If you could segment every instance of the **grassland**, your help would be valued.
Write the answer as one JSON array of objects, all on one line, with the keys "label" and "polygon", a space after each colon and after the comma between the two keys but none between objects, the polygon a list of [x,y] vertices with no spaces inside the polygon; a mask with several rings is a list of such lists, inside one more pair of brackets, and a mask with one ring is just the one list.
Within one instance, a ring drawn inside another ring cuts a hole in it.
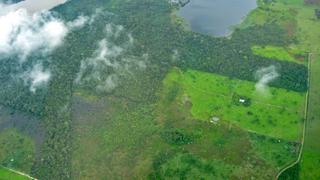
[{"label": "grassland", "polygon": [[17,174],[2,167],[0,167],[0,180],[30,180],[30,178]]},{"label": "grassland", "polygon": [[[317,139],[319,137],[320,127],[319,113],[320,101],[319,93],[320,81],[320,65],[319,61],[320,59],[318,53],[320,49],[320,33],[319,29],[320,25],[320,21],[316,17],[314,13],[315,9],[320,7],[317,5],[306,5],[303,0],[277,0],[271,4],[260,2],[260,8],[256,9],[246,20],[243,27],[255,24],[263,24],[273,22],[280,24],[283,27],[297,39],[297,42],[293,46],[305,52],[309,52],[310,70],[310,81],[309,98],[307,116],[308,117],[305,138],[305,142],[303,150],[303,155],[299,165],[295,166],[287,172],[286,171],[282,179],[292,179],[296,178],[305,179],[319,179],[320,175],[318,170],[320,166],[320,148]],[[280,56],[278,52],[273,55],[290,58],[282,52]],[[266,55],[265,51],[263,52],[258,52],[256,53]],[[285,47],[286,49],[290,47]]]},{"label": "grassland", "polygon": [[320,57],[318,53],[320,50],[320,33],[319,29],[320,25],[320,21],[315,19],[314,12],[315,6],[311,6],[301,5],[302,6],[296,7],[299,11],[297,18],[300,31],[298,32],[299,44],[300,48],[311,53],[310,56],[310,84],[309,95],[308,114],[308,118],[306,130],[305,144],[304,146],[302,159],[300,163],[300,179],[320,179],[319,167],[320,169],[320,147],[318,142],[318,138],[320,135],[320,96],[319,92],[320,82]]},{"label": "grassland", "polygon": [[[288,134],[277,132],[273,134],[264,131],[257,133],[243,127],[240,122],[221,119],[217,125],[209,121],[211,116],[205,112],[209,108],[206,102],[213,104],[230,104],[234,107],[231,94],[238,88],[237,92],[254,99],[259,97],[249,96],[248,89],[253,88],[249,86],[250,82],[233,80],[220,76],[191,70],[184,73],[177,69],[173,69],[163,81],[163,85],[158,92],[159,99],[153,105],[143,106],[135,102],[119,97],[96,98],[81,91],[75,93],[73,105],[73,130],[74,143],[72,167],[73,176],[77,179],[85,179],[89,178],[98,179],[102,176],[111,178],[160,179],[178,179],[183,178],[202,179],[225,179],[242,178],[246,179],[255,178],[269,179],[273,178],[281,167],[295,159],[299,145],[294,139],[298,132],[284,131]],[[300,104],[294,103],[303,99],[303,94],[297,93],[288,94],[281,90],[271,88],[270,93],[280,93],[276,103],[282,102],[288,98],[289,108],[298,108]],[[269,102],[268,98],[261,100],[261,103]],[[196,92],[193,97],[189,96],[189,92]],[[299,126],[300,122],[294,125],[288,124],[286,126]],[[210,99],[209,96],[215,97],[217,95],[215,99]],[[188,84],[191,89],[185,89]],[[195,107],[201,110],[195,112]],[[257,132],[262,130],[256,127]],[[197,86],[196,90],[192,86]]]},{"label": "grassland", "polygon": [[15,129],[7,129],[0,133],[0,142],[1,146],[0,151],[0,159],[1,165],[11,168],[30,173],[34,158],[35,148],[34,143],[31,138],[23,134],[22,134]]},{"label": "grassland", "polygon": [[303,64],[307,65],[307,53],[304,53],[304,52],[294,48],[289,48],[287,49],[283,47],[269,46],[262,47],[260,46],[254,46],[253,45],[252,50],[255,55],[266,57],[268,58],[275,59],[285,61],[289,61]]},{"label": "grassland", "polygon": [[[251,82],[242,81],[208,73],[190,70],[184,71],[174,68],[167,76],[164,81],[165,91],[167,96],[163,97],[165,106],[174,99],[178,102],[173,106],[180,106],[184,104],[189,104],[190,108],[190,114],[198,121],[205,122],[214,126],[225,126],[230,129],[240,127],[242,132],[249,132],[249,143],[240,147],[248,147],[250,151],[277,170],[279,170],[285,165],[293,161],[297,156],[302,129],[304,101],[305,96],[303,93],[291,92],[283,89],[269,88],[269,93],[261,94],[255,91],[255,84]],[[216,139],[211,140],[231,145],[235,143],[228,139],[218,138],[222,136],[218,136],[212,131],[206,135],[212,134]],[[249,103],[239,104],[239,98],[246,99]],[[232,156],[224,156],[232,162],[236,159]],[[220,119],[215,123],[214,119]],[[225,149],[226,152],[232,149]],[[203,142],[203,144],[208,144],[208,142]],[[242,137],[238,134],[237,137]]]},{"label": "grassland", "polygon": [[[301,130],[303,119],[305,93],[301,93],[293,92],[281,89],[271,88],[265,92],[260,92],[256,91],[255,84],[251,82],[241,81],[207,73],[189,70],[185,72],[180,72],[177,70],[173,70],[168,76],[168,81],[174,81],[181,82],[185,93],[186,98],[190,98],[192,105],[191,113],[195,118],[207,121],[214,117],[234,123],[249,131],[268,136],[293,141],[298,140],[301,134]],[[248,104],[239,102],[240,98],[246,100]]]},{"label": "grassland", "polygon": [[300,175],[301,179],[313,179],[311,178],[319,179],[320,177],[319,169],[320,165],[320,146],[318,140],[320,129],[320,98],[319,92],[320,82],[320,59],[319,55],[312,55],[311,68],[310,90],[309,94],[310,98],[308,112],[308,120],[306,130],[306,136],[305,143],[303,151],[303,156],[301,162],[301,170]]},{"label": "grassland", "polygon": [[[175,103],[175,95],[173,95],[171,100],[163,99],[152,108],[144,106],[140,106],[120,98],[94,99],[76,95],[75,100],[74,125],[75,129],[74,134],[76,147],[73,152],[73,176],[78,179],[108,177],[112,179],[121,178],[128,179],[132,178],[139,179],[179,178],[184,177],[224,179],[233,176],[245,177],[247,174],[239,175],[240,168],[246,171],[251,171],[249,168],[242,168],[241,162],[247,161],[245,156],[240,156],[240,153],[249,154],[246,148],[236,153],[232,152],[229,148],[233,144],[233,148],[240,144],[248,144],[249,140],[243,132],[237,129],[227,131],[227,126],[221,127],[208,126],[207,122],[194,121],[188,117],[188,109],[180,106],[173,108]],[[229,163],[223,162],[224,153],[231,154],[228,158]],[[131,106],[136,106],[134,111],[128,111]],[[236,166],[231,164],[230,161],[237,161]],[[258,173],[255,174],[250,172],[250,176],[258,176]],[[161,94],[167,97],[168,93],[162,92]],[[239,172],[233,172],[233,169],[238,169]],[[223,131],[216,129],[226,129]],[[230,152],[225,152],[226,148]]]}]

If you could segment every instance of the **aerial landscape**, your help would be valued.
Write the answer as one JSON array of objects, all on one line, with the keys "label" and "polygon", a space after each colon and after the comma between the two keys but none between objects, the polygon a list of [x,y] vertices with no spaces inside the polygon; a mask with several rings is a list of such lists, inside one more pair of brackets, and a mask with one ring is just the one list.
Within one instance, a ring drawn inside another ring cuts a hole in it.
[{"label": "aerial landscape", "polygon": [[320,0],[45,0],[0,0],[0,180],[68,180],[143,179],[274,180],[320,180],[320,174],[320,81]]}]

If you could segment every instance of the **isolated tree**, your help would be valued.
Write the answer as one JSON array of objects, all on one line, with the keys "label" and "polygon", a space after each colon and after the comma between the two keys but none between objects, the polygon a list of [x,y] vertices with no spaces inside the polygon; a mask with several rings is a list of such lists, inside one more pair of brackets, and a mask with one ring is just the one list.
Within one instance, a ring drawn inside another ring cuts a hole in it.
[{"label": "isolated tree", "polygon": [[315,14],[318,19],[320,19],[320,9],[315,9]]}]

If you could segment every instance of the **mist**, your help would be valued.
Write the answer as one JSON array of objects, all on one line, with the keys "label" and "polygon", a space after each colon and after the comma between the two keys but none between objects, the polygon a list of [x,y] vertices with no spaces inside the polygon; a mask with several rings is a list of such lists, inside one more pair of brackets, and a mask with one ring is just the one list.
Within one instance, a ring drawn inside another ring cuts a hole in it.
[{"label": "mist", "polygon": [[[92,89],[93,88],[98,92],[109,92],[113,91],[117,86],[118,88],[120,82],[123,77],[128,75],[133,76],[135,70],[143,70],[147,68],[146,61],[149,55],[144,54],[139,57],[134,56],[130,55],[129,51],[134,45],[134,37],[124,29],[124,27],[120,25],[110,24],[106,24],[104,31],[106,37],[97,42],[97,48],[94,52],[91,57],[86,59],[82,60],[79,72],[77,77],[75,83],[81,86],[86,86],[90,85]],[[121,43],[117,43],[119,39],[126,39]]]},{"label": "mist", "polygon": [[255,76],[258,81],[255,86],[257,92],[258,92],[264,95],[269,95],[268,84],[270,83],[280,76],[277,71],[275,66],[274,65],[270,65],[272,66],[262,68],[257,71],[256,72]]},{"label": "mist", "polygon": [[[9,59],[12,61],[17,61],[19,65],[15,67],[19,73],[12,74],[13,79],[22,79],[28,87],[32,93],[36,92],[36,89],[42,87],[42,85],[46,85],[51,76],[50,69],[44,69],[41,64],[43,60],[48,56],[58,47],[63,45],[65,37],[73,30],[81,28],[90,22],[90,17],[84,16],[80,16],[72,21],[66,22],[53,15],[50,11],[43,11],[30,14],[26,8],[15,8],[11,5],[0,4],[1,11],[0,12],[0,22],[1,26],[0,31],[0,61]],[[32,58],[35,54],[43,57],[36,59]],[[27,64],[28,68],[21,68]]]}]

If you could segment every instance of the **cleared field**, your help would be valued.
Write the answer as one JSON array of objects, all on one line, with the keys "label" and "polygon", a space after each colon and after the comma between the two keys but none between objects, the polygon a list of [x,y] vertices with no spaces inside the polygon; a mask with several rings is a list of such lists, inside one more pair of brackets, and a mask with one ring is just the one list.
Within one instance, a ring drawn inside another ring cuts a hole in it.
[{"label": "cleared field", "polygon": [[320,25],[320,21],[315,18],[314,11],[315,8],[320,8],[319,6],[310,6],[302,5],[300,6],[293,6],[300,12],[297,16],[298,24],[300,31],[298,32],[299,44],[300,48],[311,53],[310,76],[310,85],[309,94],[310,98],[308,112],[308,118],[306,131],[305,142],[302,159],[300,163],[300,179],[320,179],[320,174],[319,170],[320,166],[320,147],[318,139],[320,135],[320,94],[320,58],[319,54],[320,48],[320,33],[319,29]]},{"label": "cleared field", "polygon": [[268,58],[280,60],[285,61],[289,61],[293,62],[307,65],[307,53],[304,53],[304,52],[294,48],[288,48],[272,46],[267,46],[263,47],[259,46],[253,46],[252,49],[253,53],[256,55]]},{"label": "cleared field", "polygon": [[30,178],[23,176],[17,174],[6,169],[2,167],[0,167],[0,180],[30,180]]},{"label": "cleared field", "polygon": [[[286,90],[269,88],[269,96],[262,97],[261,94],[255,92],[255,87],[253,83],[244,81],[234,80],[221,76],[197,71],[189,70],[185,72],[175,68],[167,76],[164,81],[163,100],[161,109],[174,109],[173,107],[181,107],[173,112],[168,113],[164,110],[160,112],[170,115],[162,119],[169,119],[176,124],[186,123],[184,126],[190,126],[195,129],[196,120],[200,123],[207,123],[212,130],[208,131],[201,130],[207,138],[198,145],[196,149],[203,149],[204,152],[209,152],[220,155],[216,152],[222,152],[221,157],[227,158],[230,164],[236,164],[237,160],[235,156],[241,154],[241,150],[247,151],[251,153],[239,155],[249,157],[248,165],[254,161],[262,161],[272,167],[265,167],[266,172],[255,172],[261,175],[264,173],[275,177],[275,174],[285,165],[293,161],[297,157],[300,144],[294,138],[300,135],[302,124],[301,120],[297,123],[290,123],[290,118],[296,118],[300,117],[300,111],[296,117],[288,110],[298,109],[303,106],[304,98],[303,94],[293,92],[288,94]],[[269,124],[268,119],[262,119],[268,117],[269,113],[280,113],[279,109],[287,113],[281,114],[286,118],[273,116],[272,117],[282,120],[288,120],[287,124],[283,123],[283,128],[276,128],[282,124],[279,121]],[[181,122],[174,118],[177,114],[185,111],[189,111],[191,116],[195,117],[191,122],[187,123],[185,119]],[[239,103],[239,97],[249,100],[250,104],[243,104]],[[259,123],[250,121],[251,116],[256,116],[261,119]],[[242,133],[233,133],[227,131],[229,130],[234,131],[240,125]],[[230,151],[234,151],[234,155],[224,154]],[[295,129],[293,134],[288,128]],[[237,138],[239,144],[231,138]],[[227,147],[218,147],[224,143]],[[284,105],[289,109],[281,109]],[[184,108],[180,108],[187,105],[190,108]],[[168,120],[163,123],[168,125]],[[242,149],[237,148],[232,146],[242,147]],[[241,121],[249,119],[248,122]],[[216,142],[214,145],[209,142]],[[269,99],[273,97],[275,101]],[[229,132],[233,135],[228,136]],[[172,105],[168,102],[174,102]],[[302,104],[295,102],[300,101]],[[214,158],[219,159],[219,156]],[[262,116],[257,115],[262,114]],[[293,140],[288,139],[293,138]]]},{"label": "cleared field", "polygon": [[174,69],[167,77],[167,81],[175,81],[181,83],[186,97],[190,98],[192,105],[191,112],[194,117],[202,120],[209,121],[213,118],[216,118],[236,124],[242,128],[260,134],[268,136],[291,141],[296,141],[300,137],[303,119],[305,93],[292,92],[287,90],[273,88],[269,88],[264,92],[256,91],[255,84],[251,82],[230,79],[222,76],[190,70],[184,72]]},{"label": "cleared field", "polygon": [[[297,48],[310,53],[310,87],[309,91],[308,116],[306,131],[305,136],[305,141],[302,158],[297,168],[289,170],[287,174],[292,178],[296,176],[303,180],[314,179],[319,179],[320,175],[319,171],[320,165],[320,147],[317,139],[320,135],[320,108],[320,97],[319,93],[320,81],[320,59],[319,55],[320,47],[320,33],[319,29],[320,25],[320,21],[315,17],[315,9],[320,8],[319,5],[306,5],[303,0],[280,0],[271,7],[273,12],[278,11],[286,12],[288,11],[295,12],[291,18],[294,18],[296,23],[296,28],[295,35],[298,39]],[[273,19],[279,22],[281,21],[281,13],[273,13],[278,15],[278,18]]]},{"label": "cleared field", "polygon": [[[215,124],[204,118],[210,117],[204,111],[215,104],[211,101],[216,101],[223,106],[226,101],[234,107],[231,95],[234,91],[235,85],[242,86],[239,81],[195,71],[189,71],[184,74],[177,69],[173,69],[166,77],[163,82],[163,86],[159,89],[158,95],[159,99],[153,105],[147,106],[118,97],[98,98],[79,91],[75,93],[73,105],[73,128],[74,146],[72,158],[73,178],[82,179],[103,177],[128,179],[132,178],[139,179],[178,179],[182,178],[201,179],[232,179],[239,178],[248,179],[252,178],[259,179],[272,179],[281,167],[295,159],[297,152],[298,143],[277,137],[275,138],[251,132],[237,126],[241,123],[222,120]],[[194,103],[184,86],[196,83],[197,82],[202,85],[195,84],[197,90],[189,89],[196,92],[200,99]],[[299,107],[294,102],[302,97],[298,94],[297,96],[283,97],[291,104],[287,107],[294,108]],[[237,92],[246,96],[250,88],[246,86]],[[203,100],[198,106],[199,112],[194,111],[194,104]],[[209,100],[204,97],[217,97]],[[286,95],[281,91],[274,91],[281,94]],[[258,99],[258,95],[249,97]],[[261,99],[261,102],[268,101],[268,99]],[[280,96],[277,101],[282,101]],[[208,95],[209,91],[214,95]],[[294,136],[293,134],[283,136]],[[212,91],[218,88],[217,92]],[[190,77],[194,76],[195,80]]]},{"label": "cleared field", "polygon": [[32,164],[34,160],[35,152],[35,147],[34,143],[31,138],[19,132],[15,129],[9,129],[2,131],[0,134],[0,142],[1,146],[0,151],[0,161],[1,165],[2,165],[9,168],[13,168],[27,173],[31,171]]},{"label": "cleared field", "polygon": [[320,165],[320,145],[318,139],[320,132],[320,93],[319,95],[320,89],[320,55],[313,55],[311,63],[311,79],[310,77],[311,84],[309,92],[310,99],[309,103],[308,114],[308,120],[306,130],[306,136],[305,143],[303,151],[303,156],[301,162],[301,171],[300,175],[301,179],[313,179],[311,178],[319,179],[320,177],[319,169]]}]

